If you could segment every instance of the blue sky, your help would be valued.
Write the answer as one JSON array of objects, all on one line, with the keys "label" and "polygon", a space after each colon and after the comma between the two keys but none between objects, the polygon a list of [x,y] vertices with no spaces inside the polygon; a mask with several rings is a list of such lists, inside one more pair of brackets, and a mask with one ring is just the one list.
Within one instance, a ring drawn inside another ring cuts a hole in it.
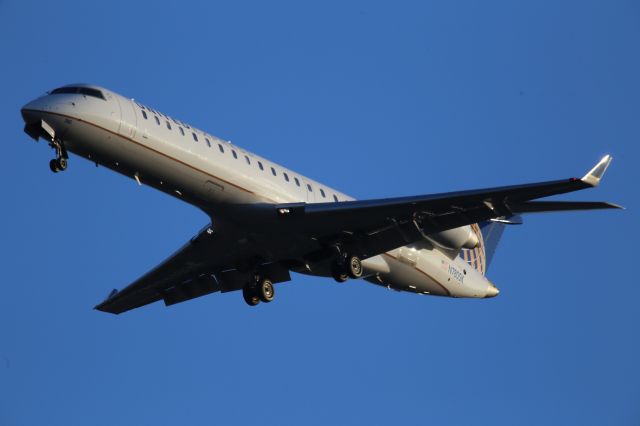
[{"label": "blue sky", "polygon": [[[0,425],[346,424],[527,424],[636,425],[640,420],[640,356],[637,263],[638,221],[637,176],[640,102],[639,5],[634,1],[518,2],[303,2],[293,1],[249,2],[45,2],[0,0],[0,52],[2,56],[0,118],[4,134],[3,186],[0,319]],[[168,255],[206,223],[206,215],[187,205],[74,156],[67,172],[53,176],[47,166],[53,152],[24,135],[18,108],[49,89],[76,81],[101,84],[359,198],[411,195],[580,176],[606,152],[616,157],[600,188],[563,198],[618,202],[626,211],[527,216],[525,226],[507,229],[488,275],[502,292],[492,300],[460,300],[400,294],[358,282],[339,285],[330,280],[299,276],[277,288],[277,302],[249,310],[238,293],[216,294],[168,308],[159,303],[118,317],[91,310],[113,287],[122,288]]]}]

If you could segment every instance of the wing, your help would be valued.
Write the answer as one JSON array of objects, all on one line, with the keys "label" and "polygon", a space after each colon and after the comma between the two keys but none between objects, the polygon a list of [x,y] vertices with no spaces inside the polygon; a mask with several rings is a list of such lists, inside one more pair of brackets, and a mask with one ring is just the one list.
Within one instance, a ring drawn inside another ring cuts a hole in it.
[{"label": "wing", "polygon": [[315,249],[308,247],[309,252],[305,253],[305,258],[312,259],[327,256],[323,248],[339,243],[352,254],[367,258],[422,239],[426,235],[487,220],[507,217],[520,213],[573,210],[621,208],[614,204],[599,202],[537,202],[532,200],[580,190],[597,186],[612,158],[607,155],[589,172],[581,179],[576,178],[538,183],[429,195],[386,199],[314,204],[285,204],[275,206],[275,214],[287,230],[296,234],[299,239],[304,238],[321,243]]},{"label": "wing", "polygon": [[541,198],[597,186],[611,160],[607,155],[584,177],[530,184],[430,195],[386,199],[312,204],[301,203],[293,204],[237,206],[235,221],[246,224],[242,229],[221,227],[222,232],[207,227],[161,264],[121,291],[114,290],[96,309],[112,313],[119,313],[161,300],[169,305],[217,291],[229,291],[241,289],[258,273],[268,275],[274,283],[291,280],[287,269],[312,271],[311,265],[321,263],[335,255],[334,248],[337,243],[352,255],[367,258],[423,239],[425,235],[491,219],[500,219],[520,213],[619,208],[614,204],[599,202],[587,202],[531,201]]},{"label": "wing", "polygon": [[96,310],[117,314],[161,300],[170,305],[217,291],[232,291],[243,287],[251,274],[245,271],[245,265],[261,265],[263,269],[268,269],[273,282],[289,281],[288,271],[284,272],[265,261],[259,244],[253,244],[243,235],[233,230],[218,232],[207,226],[170,257],[121,291],[113,290],[106,299],[95,307]]}]

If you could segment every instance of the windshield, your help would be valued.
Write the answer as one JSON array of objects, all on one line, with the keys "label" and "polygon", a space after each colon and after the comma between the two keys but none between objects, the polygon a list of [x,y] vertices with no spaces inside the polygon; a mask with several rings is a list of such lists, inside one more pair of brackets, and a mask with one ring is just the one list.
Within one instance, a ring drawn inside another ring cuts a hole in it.
[{"label": "windshield", "polygon": [[68,87],[63,87],[55,89],[50,93],[51,95],[60,94],[82,94],[88,96],[94,97],[105,100],[105,98],[103,94],[100,90],[92,88],[82,87],[72,87],[66,86]]}]

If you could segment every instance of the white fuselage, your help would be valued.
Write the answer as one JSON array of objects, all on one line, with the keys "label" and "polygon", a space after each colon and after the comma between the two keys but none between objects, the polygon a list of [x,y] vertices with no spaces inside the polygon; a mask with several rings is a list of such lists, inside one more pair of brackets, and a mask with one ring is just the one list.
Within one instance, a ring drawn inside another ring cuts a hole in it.
[{"label": "white fuselage", "polygon": [[[100,87],[105,96],[104,100],[78,94],[56,94],[42,97],[25,106],[22,112],[38,114],[65,142],[66,148],[72,152],[192,204],[202,209],[218,222],[233,223],[233,212],[238,206],[262,203],[316,203],[354,200],[347,195],[186,124]],[[447,254],[426,240],[419,243],[399,248],[362,261],[368,281],[396,290],[453,297],[491,297],[497,294],[496,288],[478,271],[459,256]]]}]

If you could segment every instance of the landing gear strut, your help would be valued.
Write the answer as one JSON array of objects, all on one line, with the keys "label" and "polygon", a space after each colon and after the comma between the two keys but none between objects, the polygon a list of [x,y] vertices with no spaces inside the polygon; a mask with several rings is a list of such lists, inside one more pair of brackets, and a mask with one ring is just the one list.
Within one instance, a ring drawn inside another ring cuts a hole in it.
[{"label": "landing gear strut", "polygon": [[56,151],[56,158],[51,160],[49,164],[51,171],[55,173],[66,170],[68,163],[68,156],[65,148],[62,142],[57,139],[53,139],[50,143],[51,147]]},{"label": "landing gear strut", "polygon": [[250,306],[256,306],[261,302],[268,303],[274,300],[275,296],[275,291],[273,283],[268,278],[259,278],[254,285],[251,285],[243,288],[243,297],[246,303]]}]

